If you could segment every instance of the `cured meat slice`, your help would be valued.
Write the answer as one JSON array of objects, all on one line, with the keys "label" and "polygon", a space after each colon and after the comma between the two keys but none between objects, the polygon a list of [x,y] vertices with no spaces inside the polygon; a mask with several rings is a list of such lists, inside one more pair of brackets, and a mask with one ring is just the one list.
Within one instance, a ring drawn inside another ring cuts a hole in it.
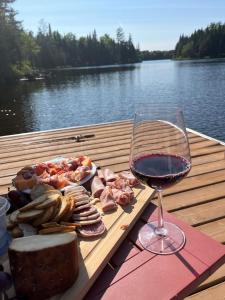
[{"label": "cured meat slice", "polygon": [[64,192],[65,195],[69,194],[73,195],[77,195],[88,194],[88,191],[82,186],[71,186],[73,185],[65,187]]},{"label": "cured meat slice", "polygon": [[89,203],[87,204],[85,204],[77,207],[72,211],[76,212],[84,209],[85,208],[90,208],[91,206],[91,204]]},{"label": "cured meat slice", "polygon": [[125,186],[127,187],[123,190],[118,189],[114,188],[112,188],[113,197],[115,198],[116,203],[120,204],[122,206],[129,204],[133,199],[134,198],[134,194],[132,190],[129,186]]},{"label": "cured meat slice", "polygon": [[97,169],[97,174],[100,179],[103,183],[104,184],[105,184],[105,180],[103,172],[101,169]]},{"label": "cured meat slice", "polygon": [[78,212],[80,213],[74,214],[73,215],[75,218],[78,217],[88,216],[96,213],[97,211],[97,209],[93,206],[86,208],[81,210],[81,211]]},{"label": "cured meat slice", "polygon": [[126,189],[126,188],[128,185],[127,181],[125,179],[121,178],[117,178],[115,181],[111,182],[107,182],[107,185],[112,187],[113,188],[119,189],[122,190]]},{"label": "cured meat slice", "polygon": [[116,175],[112,170],[108,169],[104,169],[103,172],[104,177],[106,182],[111,182],[115,180],[116,180],[117,176]]},{"label": "cured meat slice", "polygon": [[101,195],[100,198],[101,203],[103,212],[108,212],[106,211],[114,210],[117,206],[115,202],[115,200],[113,196],[112,189],[110,186],[106,186]]},{"label": "cured meat slice", "polygon": [[98,198],[99,198],[105,187],[103,183],[99,177],[98,176],[94,176],[94,177],[91,184],[91,189],[93,197]]},{"label": "cured meat slice", "polygon": [[82,206],[86,204],[89,204],[90,200],[89,202],[89,198],[88,200],[81,200],[76,202],[75,200],[75,209],[80,206]]},{"label": "cured meat slice", "polygon": [[86,225],[79,228],[78,232],[80,236],[85,237],[94,237],[102,235],[105,232],[106,228],[102,220],[97,223],[90,225]]},{"label": "cured meat slice", "polygon": [[83,225],[87,225],[94,224],[100,221],[101,221],[101,217],[99,215],[99,217],[93,220],[74,220],[75,224],[83,226]]},{"label": "cured meat slice", "polygon": [[74,195],[74,198],[76,202],[85,201],[85,200],[90,201],[90,197],[89,196],[85,194],[80,194],[82,195]]},{"label": "cured meat slice", "polygon": [[128,184],[130,187],[134,187],[138,185],[140,183],[138,179],[134,177],[134,176],[131,172],[127,171],[122,171],[124,172],[119,173],[119,177],[126,180]]},{"label": "cured meat slice", "polygon": [[73,219],[75,222],[80,221],[91,220],[95,220],[99,218],[100,217],[100,213],[98,212],[94,213],[96,214],[92,214],[88,216],[74,216],[73,214]]},{"label": "cured meat slice", "polygon": [[90,168],[87,166],[80,166],[72,173],[74,174],[71,174],[70,180],[73,182],[78,182],[80,181],[87,176],[90,172]]}]

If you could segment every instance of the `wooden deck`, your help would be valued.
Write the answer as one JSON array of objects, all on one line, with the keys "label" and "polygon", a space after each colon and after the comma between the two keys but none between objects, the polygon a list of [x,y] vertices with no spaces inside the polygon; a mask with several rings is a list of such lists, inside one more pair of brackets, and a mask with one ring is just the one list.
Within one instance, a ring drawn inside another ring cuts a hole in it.
[{"label": "wooden deck", "polygon": [[[130,141],[132,125],[129,121],[106,124],[42,132],[0,137],[0,194],[5,194],[12,179],[17,171],[24,166],[38,162],[44,161],[59,155],[71,156],[80,153],[88,155],[101,167],[110,167],[113,171],[118,172],[129,168],[128,163],[130,148]],[[225,243],[225,146],[215,140],[202,136],[196,132],[188,131],[189,139],[192,157],[192,169],[189,175],[180,183],[165,192],[164,201],[164,209],[170,212],[183,221],[197,228],[209,236],[223,244]],[[192,295],[185,299],[192,300],[202,299],[207,300],[212,299],[216,300],[225,299],[225,264],[198,287]],[[77,143],[69,138],[79,134],[93,134],[96,136]],[[157,135],[155,138],[157,143]]]}]

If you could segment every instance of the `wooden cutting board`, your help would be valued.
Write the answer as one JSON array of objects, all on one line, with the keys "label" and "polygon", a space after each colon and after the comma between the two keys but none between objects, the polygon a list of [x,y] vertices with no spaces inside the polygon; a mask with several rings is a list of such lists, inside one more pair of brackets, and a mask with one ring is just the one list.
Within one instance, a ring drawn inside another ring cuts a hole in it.
[{"label": "wooden cutting board", "polygon": [[[150,199],[154,195],[154,190],[143,186],[140,188],[134,188],[135,198],[131,204],[123,208],[119,206],[118,207],[117,211],[106,214],[104,214],[103,219],[107,229],[107,233],[103,237],[92,239],[80,239],[79,246],[80,244],[80,270],[78,278],[73,286],[60,296],[54,297],[51,299],[69,300],[82,299],[88,291],[115,252],[137,220],[149,203]],[[126,228],[124,231],[123,226],[124,224]]]},{"label": "wooden cutting board", "polygon": [[[102,216],[104,223],[108,231],[103,236],[96,238],[79,238],[80,258],[80,264],[79,275],[74,285],[63,294],[52,297],[48,300],[78,300],[83,298],[107,264],[110,258],[111,258],[132,228],[135,223],[149,203],[154,194],[154,190],[144,186],[142,185],[138,188],[133,188],[135,197],[132,203],[123,208],[118,205],[118,209],[112,212],[106,213]],[[1,257],[0,262],[4,265],[4,269],[6,272],[10,272],[9,262],[7,253]],[[15,297],[15,292],[13,286],[7,293],[9,297]],[[100,207],[100,203],[97,203],[96,206]],[[123,228],[125,224],[126,229]]]}]

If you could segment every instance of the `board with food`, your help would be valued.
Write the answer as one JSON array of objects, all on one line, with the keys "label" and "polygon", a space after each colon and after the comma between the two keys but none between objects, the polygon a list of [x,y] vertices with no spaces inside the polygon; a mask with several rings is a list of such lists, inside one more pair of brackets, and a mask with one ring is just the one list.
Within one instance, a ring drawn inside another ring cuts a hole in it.
[{"label": "board with food", "polygon": [[[14,240],[9,248],[9,259],[17,296],[24,296],[28,299],[38,299],[43,289],[46,291],[43,299],[53,296],[60,300],[61,296],[54,295],[64,293],[62,299],[82,299],[107,261],[114,252],[147,204],[149,196],[149,190],[140,189],[140,184],[132,174],[126,171],[116,174],[109,169],[98,169],[92,177],[89,192],[81,185],[68,184],[64,190],[65,186],[49,184],[53,181],[42,181],[42,174],[48,173],[48,178],[57,174],[59,175],[69,172],[75,172],[79,166],[87,165],[92,169],[93,163],[87,158],[76,161],[76,170],[71,170],[74,160],[60,160],[54,163],[55,172],[53,169],[53,165],[46,163],[24,168],[22,172],[18,172],[17,176],[22,174],[25,180],[37,175],[38,179],[33,186],[29,186],[30,194],[23,194],[24,189],[19,189],[14,179],[14,186],[18,188],[10,191],[7,195],[12,207],[10,213],[7,217],[7,228]],[[61,275],[62,283],[57,289],[54,284],[46,287],[48,281],[57,276],[49,271],[45,277],[42,270],[50,270],[54,255],[59,255],[55,268],[59,274],[62,267],[62,262],[65,258],[59,249],[65,254],[65,248],[67,257],[73,262],[71,267]],[[28,278],[26,274],[30,274],[29,284],[25,286],[21,284],[20,278]],[[30,269],[35,263],[37,256],[43,261],[41,265],[34,266],[32,275]],[[65,164],[67,165],[62,174],[60,169]],[[69,275],[72,280],[66,282]],[[20,268],[24,261],[25,263],[22,269]],[[77,253],[80,248],[80,254]]]}]

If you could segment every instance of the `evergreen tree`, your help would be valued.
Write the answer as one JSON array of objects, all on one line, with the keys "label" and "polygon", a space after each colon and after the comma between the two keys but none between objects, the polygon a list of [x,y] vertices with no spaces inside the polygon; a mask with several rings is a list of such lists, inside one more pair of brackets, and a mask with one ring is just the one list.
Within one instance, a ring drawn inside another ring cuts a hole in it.
[{"label": "evergreen tree", "polygon": [[178,41],[175,48],[175,58],[210,58],[225,57],[225,24],[219,23],[212,23],[204,29],[201,29],[196,31],[188,37],[186,36],[181,36]]}]

